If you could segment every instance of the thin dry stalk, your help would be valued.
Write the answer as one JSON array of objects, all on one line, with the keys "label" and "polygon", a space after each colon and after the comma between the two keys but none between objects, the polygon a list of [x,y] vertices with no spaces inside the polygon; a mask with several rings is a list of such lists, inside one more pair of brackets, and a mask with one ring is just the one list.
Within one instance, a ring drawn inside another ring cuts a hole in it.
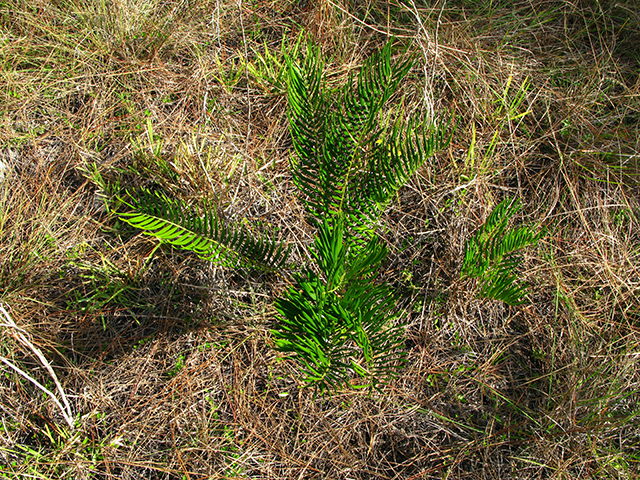
[{"label": "thin dry stalk", "polygon": [[12,329],[12,336],[34,353],[49,374],[55,385],[64,405],[64,408],[57,396],[47,389],[21,369],[11,363],[5,358],[0,356],[0,360],[36,386],[48,395],[49,395],[59,408],[70,429],[74,429],[73,417],[70,404],[67,399],[66,395],[58,378],[50,364],[42,353],[27,337],[27,332],[17,326],[3,305],[0,304],[0,312],[7,323],[0,325],[0,326],[7,327]]}]

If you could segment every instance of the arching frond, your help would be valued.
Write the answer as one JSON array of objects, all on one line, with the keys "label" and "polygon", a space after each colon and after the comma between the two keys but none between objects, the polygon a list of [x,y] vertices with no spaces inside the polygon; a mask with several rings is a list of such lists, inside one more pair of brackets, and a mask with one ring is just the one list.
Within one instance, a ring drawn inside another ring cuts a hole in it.
[{"label": "arching frond", "polygon": [[193,252],[202,258],[227,267],[247,267],[265,270],[275,270],[284,266],[289,252],[283,245],[271,240],[256,236],[244,227],[233,227],[225,224],[221,221],[214,208],[208,208],[203,214],[181,202],[169,199],[164,193],[141,190],[129,194],[130,200],[123,202],[133,210],[117,214],[120,219],[148,234],[179,248]]},{"label": "arching frond", "polygon": [[392,129],[382,126],[381,112],[413,65],[411,58],[396,63],[392,61],[392,42],[385,47],[365,61],[358,74],[350,76],[347,83],[332,93],[327,90],[322,78],[323,64],[319,51],[310,48],[302,65],[288,58],[288,88],[290,129],[297,155],[291,162],[293,178],[311,221],[316,223],[336,215],[345,217],[347,234],[363,247],[372,236],[377,222],[392,197],[407,181],[422,164],[450,141],[450,123],[427,126],[413,118],[408,121],[400,116]]},{"label": "arching frond", "polygon": [[420,166],[438,151],[446,147],[449,143],[453,134],[452,121],[430,125],[423,123],[419,125],[415,118],[405,122],[399,118],[384,141],[378,139],[367,159],[367,175],[362,178],[361,187],[367,196],[378,204],[386,206],[389,201],[396,193],[415,173]]},{"label": "arching frond", "polygon": [[372,283],[369,275],[378,268],[386,253],[386,249],[374,241],[354,261],[350,261],[342,223],[331,224],[325,220],[321,226],[312,252],[320,267],[320,275],[309,271],[297,278],[296,285],[288,290],[284,298],[276,299],[275,306],[279,316],[274,334],[278,350],[291,354],[300,366],[308,385],[314,386],[322,392],[335,389],[348,383],[354,375],[366,381],[360,387],[374,387],[383,382],[401,366],[404,357],[399,349],[402,337],[402,328],[394,323],[396,317],[393,313],[396,301],[389,287]]},{"label": "arching frond", "polygon": [[532,225],[523,226],[513,229],[507,230],[508,221],[520,210],[521,206],[520,201],[507,198],[496,206],[483,225],[469,241],[467,245],[460,277],[479,278],[479,297],[501,300],[512,305],[523,303],[527,291],[525,286],[517,281],[515,270],[520,262],[517,252],[531,245],[535,245],[544,234],[544,229],[536,233],[537,228]]}]

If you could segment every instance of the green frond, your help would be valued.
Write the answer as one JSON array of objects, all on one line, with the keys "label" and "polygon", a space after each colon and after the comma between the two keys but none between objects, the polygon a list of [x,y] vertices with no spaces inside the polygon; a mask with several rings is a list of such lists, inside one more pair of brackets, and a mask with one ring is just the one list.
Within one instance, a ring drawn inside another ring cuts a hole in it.
[{"label": "green frond", "polygon": [[329,92],[322,79],[323,63],[319,52],[311,47],[304,62],[300,63],[288,59],[288,88],[290,129],[297,156],[291,160],[293,178],[311,221],[316,224],[326,217],[341,216],[345,219],[347,235],[362,248],[373,236],[378,220],[392,197],[426,160],[450,141],[449,124],[426,126],[414,119],[405,122],[400,116],[390,132],[381,125],[381,112],[413,65],[411,58],[396,63],[392,61],[392,43],[390,42],[366,60],[357,75],[351,75],[347,83],[333,92]]},{"label": "green frond", "polygon": [[381,50],[373,54],[365,61],[356,78],[351,75],[347,83],[340,93],[339,109],[333,122],[339,127],[339,136],[351,141],[354,147],[360,144],[373,132],[377,129],[381,109],[396,91],[400,83],[406,76],[413,65],[412,59],[408,58],[394,65],[391,59],[392,42],[388,42]]},{"label": "green frond", "polygon": [[435,123],[430,125],[424,124],[419,125],[415,118],[404,121],[399,117],[385,141],[377,140],[372,152],[368,159],[368,174],[363,179],[361,186],[366,195],[381,205],[386,205],[396,193],[415,173],[422,165],[438,151],[444,148],[449,144],[453,134],[452,118],[446,122]]},{"label": "green frond", "polygon": [[468,242],[461,271],[461,277],[479,278],[479,297],[501,300],[512,305],[523,303],[527,291],[525,286],[518,282],[515,272],[520,260],[516,253],[528,246],[535,245],[544,234],[544,229],[536,233],[537,228],[533,225],[523,226],[513,229],[507,230],[509,220],[521,209],[520,201],[507,198],[496,206],[483,225]]},{"label": "green frond", "polygon": [[510,305],[518,305],[524,303],[524,299],[527,293],[527,289],[525,285],[518,283],[517,278],[509,269],[502,271],[499,269],[493,269],[486,272],[480,282],[478,297],[499,300],[503,301]]},{"label": "green frond", "polygon": [[322,226],[319,230],[315,240],[312,255],[324,276],[329,289],[338,288],[342,281],[345,271],[345,265],[343,260],[346,256],[348,245],[344,242],[343,227],[342,219],[338,218],[335,223],[331,224],[325,218]]},{"label": "green frond", "polygon": [[[289,106],[288,115],[291,134],[297,157],[291,160],[293,179],[310,214],[319,214],[329,210],[331,186],[340,172],[326,168],[327,160],[324,149],[327,125],[326,117],[329,113],[324,85],[322,81],[323,63],[320,53],[309,47],[304,63],[300,65],[287,56],[287,87]],[[318,191],[328,191],[327,195],[317,195]]]},{"label": "green frond", "polygon": [[150,235],[181,249],[196,253],[199,257],[227,267],[247,267],[265,270],[275,270],[284,266],[289,252],[283,245],[271,240],[256,237],[244,227],[234,227],[224,224],[218,216],[214,208],[208,208],[201,216],[195,209],[177,201],[171,200],[164,193],[141,190],[135,193],[129,193],[130,201],[122,201],[133,210],[118,214],[120,219]]},{"label": "green frond", "polygon": [[322,392],[335,389],[349,382],[353,374],[365,380],[365,386],[373,387],[395,373],[402,363],[403,356],[399,349],[402,337],[402,327],[393,323],[396,318],[393,312],[396,301],[389,287],[372,283],[369,276],[378,266],[386,254],[386,250],[373,241],[360,256],[350,263],[342,222],[331,224],[325,220],[316,239],[313,255],[319,264],[322,276],[309,271],[297,278],[296,285],[287,291],[284,298],[277,299],[275,305],[278,315],[277,324],[273,332],[278,350],[290,354],[299,364],[307,384],[315,387]]},{"label": "green frond", "polygon": [[403,356],[399,349],[401,345],[402,327],[393,323],[395,317],[390,312],[396,303],[386,286],[361,285],[349,287],[343,295],[327,290],[325,285],[311,272],[307,277],[298,281],[297,288],[290,288],[285,297],[276,300],[275,307],[279,314],[277,327],[273,332],[278,350],[290,354],[300,365],[307,383],[321,390],[331,389],[349,383],[353,374],[365,379],[369,387],[385,381],[402,365]]}]

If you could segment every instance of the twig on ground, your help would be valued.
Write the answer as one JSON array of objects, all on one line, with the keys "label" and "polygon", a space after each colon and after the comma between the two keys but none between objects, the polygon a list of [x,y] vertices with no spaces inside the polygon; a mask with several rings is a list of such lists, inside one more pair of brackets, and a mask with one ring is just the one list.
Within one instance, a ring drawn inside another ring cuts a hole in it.
[{"label": "twig on ground", "polygon": [[14,365],[5,358],[0,356],[0,360],[51,397],[60,409],[65,420],[71,429],[73,429],[73,424],[71,408],[60,382],[51,366],[39,349],[25,336],[25,331],[18,327],[7,311],[4,306],[0,305],[0,312],[7,322],[0,326],[10,327],[15,330],[14,338],[34,352],[51,377],[56,386],[62,400],[64,407],[58,398],[50,391],[18,367]]}]

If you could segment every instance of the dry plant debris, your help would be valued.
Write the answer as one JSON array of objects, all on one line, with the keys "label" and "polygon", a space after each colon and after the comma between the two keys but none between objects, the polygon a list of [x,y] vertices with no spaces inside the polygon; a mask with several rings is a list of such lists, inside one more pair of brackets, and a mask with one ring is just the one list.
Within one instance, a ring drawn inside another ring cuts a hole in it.
[{"label": "dry plant debris", "polygon": [[[638,233],[640,126],[640,21],[636,1],[493,1],[387,2],[224,0],[31,1],[0,1],[1,74],[0,93],[0,301],[11,321],[0,326],[0,474],[3,478],[206,479],[224,478],[433,479],[639,478],[640,474],[640,237]],[[118,226],[110,213],[119,188],[156,188],[192,204],[219,197],[228,218],[261,222],[293,246],[292,257],[303,264],[313,235],[294,196],[288,161],[292,148],[286,120],[286,87],[282,83],[283,54],[302,36],[309,36],[329,58],[326,81],[338,85],[391,36],[419,59],[402,86],[398,101],[408,113],[454,111],[460,120],[452,143],[400,190],[384,218],[384,237],[391,250],[383,275],[400,296],[409,362],[397,378],[380,393],[345,391],[324,399],[299,386],[293,366],[272,351],[273,299],[288,286],[279,276],[219,269]],[[459,280],[464,246],[498,202],[509,195],[523,202],[516,223],[544,224],[549,234],[523,257],[518,274],[534,291],[529,304],[514,306],[476,298],[474,280]]]}]

